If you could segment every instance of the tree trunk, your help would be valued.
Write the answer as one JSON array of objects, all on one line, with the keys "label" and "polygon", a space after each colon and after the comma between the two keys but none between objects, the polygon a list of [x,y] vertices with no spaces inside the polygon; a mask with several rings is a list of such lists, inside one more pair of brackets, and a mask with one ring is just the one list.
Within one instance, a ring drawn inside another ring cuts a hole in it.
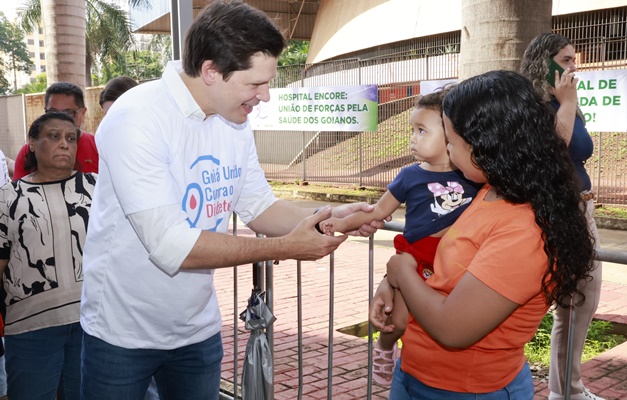
[{"label": "tree trunk", "polygon": [[[86,50],[85,65],[86,87],[91,87],[92,85],[92,81],[91,68],[93,64],[93,58],[90,52]],[[87,42],[85,48],[88,49]]]},{"label": "tree trunk", "polygon": [[70,82],[76,84],[84,90],[86,85],[85,66],[85,37],[86,19],[85,0],[41,0],[42,21],[43,25],[48,85],[58,82]]},{"label": "tree trunk", "polygon": [[530,41],[540,33],[552,31],[552,0],[462,0],[462,21],[459,75],[460,80],[492,70],[502,69],[518,71],[523,53]]},{"label": "tree trunk", "polygon": [[13,55],[11,61],[12,61],[13,75],[13,90],[16,91],[17,89],[17,68],[15,60],[15,55]]}]

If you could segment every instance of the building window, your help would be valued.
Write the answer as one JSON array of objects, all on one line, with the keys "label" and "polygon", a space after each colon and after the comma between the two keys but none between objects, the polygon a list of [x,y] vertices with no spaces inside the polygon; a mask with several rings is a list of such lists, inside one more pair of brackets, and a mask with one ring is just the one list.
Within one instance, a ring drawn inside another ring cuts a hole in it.
[{"label": "building window", "polygon": [[31,59],[35,57],[35,53],[33,52],[29,52],[29,56]]},{"label": "building window", "polygon": [[42,66],[41,67],[41,71],[42,73],[46,72],[46,66],[44,65]]},{"label": "building window", "polygon": [[40,53],[40,58],[41,60],[45,60],[45,53]]},{"label": "building window", "polygon": [[27,45],[34,45],[34,39],[28,39],[27,43],[29,44]]},{"label": "building window", "polygon": [[45,41],[41,40],[39,42],[39,47],[44,47],[44,42]]},{"label": "building window", "polygon": [[41,34],[43,34],[43,28],[41,27],[38,28],[38,33]]}]

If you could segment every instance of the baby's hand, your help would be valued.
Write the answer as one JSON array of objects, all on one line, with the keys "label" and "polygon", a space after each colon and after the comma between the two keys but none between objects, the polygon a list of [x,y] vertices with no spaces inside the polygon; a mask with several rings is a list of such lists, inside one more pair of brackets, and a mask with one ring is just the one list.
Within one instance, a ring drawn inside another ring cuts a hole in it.
[{"label": "baby's hand", "polygon": [[325,234],[331,236],[333,236],[335,232],[339,232],[341,228],[339,223],[340,219],[336,218],[329,218],[319,223],[320,230]]}]

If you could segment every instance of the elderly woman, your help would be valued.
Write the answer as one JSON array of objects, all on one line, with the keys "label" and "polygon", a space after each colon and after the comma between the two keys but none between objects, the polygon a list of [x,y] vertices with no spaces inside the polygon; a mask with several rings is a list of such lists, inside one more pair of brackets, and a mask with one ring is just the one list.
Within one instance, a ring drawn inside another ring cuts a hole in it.
[{"label": "elderly woman", "polygon": [[83,333],[79,321],[79,306],[83,280],[82,253],[96,176],[75,171],[74,167],[78,140],[80,133],[72,118],[64,113],[51,112],[43,115],[33,122],[28,133],[29,148],[25,162],[35,172],[0,188],[0,268],[3,273],[4,303],[6,307],[5,332],[8,397],[13,400],[64,399],[80,399],[80,359]]}]

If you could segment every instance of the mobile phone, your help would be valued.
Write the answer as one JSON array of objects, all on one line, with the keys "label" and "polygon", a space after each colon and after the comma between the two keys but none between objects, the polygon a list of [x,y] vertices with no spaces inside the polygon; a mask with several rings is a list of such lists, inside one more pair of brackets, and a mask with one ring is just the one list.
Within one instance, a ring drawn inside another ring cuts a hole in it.
[{"label": "mobile phone", "polygon": [[555,87],[555,71],[558,71],[560,78],[564,70],[557,62],[555,62],[551,57],[549,60],[549,71],[546,77],[547,82],[553,87]]}]

